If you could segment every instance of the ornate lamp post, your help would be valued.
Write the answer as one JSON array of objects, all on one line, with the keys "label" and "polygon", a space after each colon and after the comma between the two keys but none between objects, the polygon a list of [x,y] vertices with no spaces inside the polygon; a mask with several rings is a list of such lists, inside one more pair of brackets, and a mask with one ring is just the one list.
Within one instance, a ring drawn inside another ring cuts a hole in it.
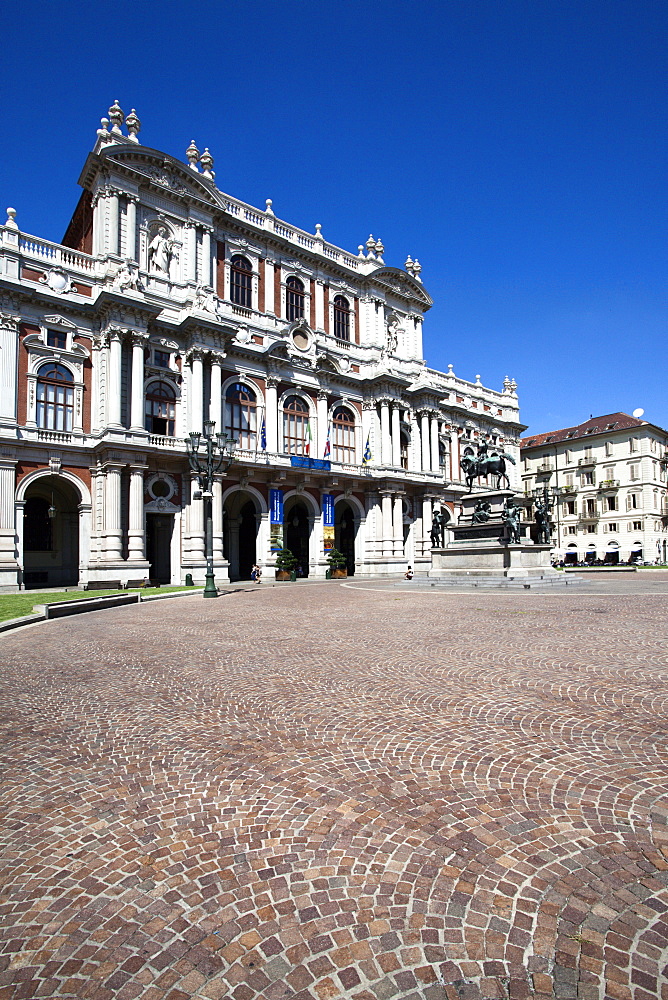
[{"label": "ornate lamp post", "polygon": [[[203,597],[209,598],[218,596],[214,578],[213,559],[213,537],[212,504],[214,475],[228,469],[233,460],[232,450],[237,443],[222,432],[215,434],[215,421],[207,419],[204,423],[204,434],[197,432],[190,432],[185,442],[191,471],[196,472],[201,490],[193,493],[193,499],[203,499],[205,504],[205,529],[206,579]],[[200,444],[205,446],[200,454]]]},{"label": "ornate lamp post", "polygon": [[555,505],[557,508],[557,544],[560,544],[559,534],[559,526],[558,503],[559,499],[562,494],[561,487],[544,485],[542,488],[538,487],[534,489],[533,493],[534,509],[541,515],[542,513],[543,529],[546,536],[543,540],[548,544],[551,539],[551,532],[550,527],[551,515]]}]

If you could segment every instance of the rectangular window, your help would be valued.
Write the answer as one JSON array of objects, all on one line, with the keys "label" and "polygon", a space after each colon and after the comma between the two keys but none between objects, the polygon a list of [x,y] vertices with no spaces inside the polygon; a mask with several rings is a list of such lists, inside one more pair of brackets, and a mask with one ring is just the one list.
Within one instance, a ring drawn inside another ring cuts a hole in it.
[{"label": "rectangular window", "polygon": [[633,521],[632,524],[632,530],[637,531],[641,531],[642,529],[642,521]]},{"label": "rectangular window", "polygon": [[632,454],[638,451],[638,439],[632,436],[629,440],[629,449]]},{"label": "rectangular window", "polygon": [[576,512],[575,505],[575,501],[567,501],[565,505],[567,509],[566,513],[569,515],[574,515]]},{"label": "rectangular window", "polygon": [[633,481],[639,480],[639,465],[633,464],[629,466],[629,478]]},{"label": "rectangular window", "polygon": [[585,472],[583,475],[583,485],[594,485],[594,472]]},{"label": "rectangular window", "polygon": [[47,346],[54,348],[63,350],[67,348],[67,334],[65,331],[48,329],[47,332]]},{"label": "rectangular window", "polygon": [[573,460],[573,458],[572,449],[566,449],[565,452],[565,463],[567,464],[571,464]]},{"label": "rectangular window", "polygon": [[154,365],[157,367],[166,368],[170,368],[170,354],[171,353],[159,350],[154,350]]},{"label": "rectangular window", "polygon": [[613,453],[613,443],[609,441],[605,441],[605,453],[606,457],[611,457]]},{"label": "rectangular window", "polygon": [[577,528],[574,526],[569,526],[567,530],[569,535],[575,535],[577,532]]},{"label": "rectangular window", "polygon": [[587,533],[595,533],[596,531],[596,526],[592,524],[591,524],[587,526]]},{"label": "rectangular window", "polygon": [[616,522],[610,522],[608,525],[608,531],[611,532],[617,532],[618,530],[618,523]]},{"label": "rectangular window", "polygon": [[565,475],[565,485],[571,487],[574,485],[574,477],[573,473],[569,473]]},{"label": "rectangular window", "polygon": [[606,499],[607,511],[613,511],[618,509],[617,504],[617,498],[614,496],[608,496]]}]

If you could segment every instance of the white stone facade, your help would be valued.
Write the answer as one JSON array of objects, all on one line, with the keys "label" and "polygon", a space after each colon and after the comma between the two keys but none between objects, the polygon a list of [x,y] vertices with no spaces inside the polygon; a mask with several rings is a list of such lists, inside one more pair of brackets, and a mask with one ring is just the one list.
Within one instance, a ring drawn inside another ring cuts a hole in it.
[{"label": "white stone facade", "polygon": [[[422,353],[422,321],[432,302],[423,285],[419,263],[409,258],[403,268],[385,265],[381,241],[370,237],[355,255],[326,242],[318,225],[315,236],[277,219],[270,203],[260,210],[226,195],[216,186],[210,154],[189,146],[186,164],[138,142],[139,120],[129,115],[124,135],[122,111],[114,104],[79,177],[84,191],[61,245],[20,232],[13,208],[0,232],[0,587],[49,586],[150,577],[165,583],[205,577],[204,513],[193,492],[184,439],[210,419],[238,440],[233,466],[216,480],[213,492],[213,547],[217,580],[245,578],[253,562],[273,566],[271,498],[283,500],[283,545],[296,547],[303,575],[320,576],[327,570],[325,509],[333,504],[335,545],[346,553],[350,573],[383,574],[430,565],[429,531],[434,503],[447,507],[454,518],[464,486],[459,458],[482,442],[519,460],[519,409],[515,383],[506,378],[501,392],[428,368]],[[510,471],[519,488],[519,464]]]},{"label": "white stone facade", "polygon": [[668,431],[622,412],[592,418],[577,426],[523,438],[521,448],[524,491],[527,498],[546,485],[560,490],[552,515],[555,556],[568,562],[621,562],[666,563],[668,554],[668,501],[667,497]]}]

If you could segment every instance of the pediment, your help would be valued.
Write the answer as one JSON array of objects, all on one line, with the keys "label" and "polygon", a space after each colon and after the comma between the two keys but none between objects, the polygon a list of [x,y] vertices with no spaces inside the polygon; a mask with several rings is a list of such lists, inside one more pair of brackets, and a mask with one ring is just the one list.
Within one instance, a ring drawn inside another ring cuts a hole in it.
[{"label": "pediment", "polygon": [[430,308],[433,302],[421,283],[406,272],[398,268],[390,267],[383,267],[374,271],[369,277],[371,282],[377,283],[386,288],[407,298],[419,301],[425,309]]},{"label": "pediment", "polygon": [[118,164],[138,175],[159,190],[183,197],[189,196],[219,209],[226,209],[226,200],[211,180],[207,179],[176,159],[156,150],[141,146],[117,145],[101,150],[100,157]]},{"label": "pediment", "polygon": [[51,327],[58,327],[72,330],[76,329],[76,325],[61,315],[56,314],[52,315],[43,316],[43,325]]}]

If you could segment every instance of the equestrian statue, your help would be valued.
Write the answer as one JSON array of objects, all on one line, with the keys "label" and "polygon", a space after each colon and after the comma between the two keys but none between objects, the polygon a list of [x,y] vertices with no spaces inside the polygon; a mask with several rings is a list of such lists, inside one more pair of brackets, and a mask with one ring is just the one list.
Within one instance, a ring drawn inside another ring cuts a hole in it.
[{"label": "equestrian statue", "polygon": [[463,456],[461,462],[469,492],[473,490],[474,480],[482,476],[497,476],[496,489],[501,488],[501,482],[504,478],[509,489],[510,481],[506,471],[506,460],[515,465],[516,463],[514,457],[508,453],[500,452],[488,455],[486,442],[478,447],[478,455],[474,456],[472,452]]}]

